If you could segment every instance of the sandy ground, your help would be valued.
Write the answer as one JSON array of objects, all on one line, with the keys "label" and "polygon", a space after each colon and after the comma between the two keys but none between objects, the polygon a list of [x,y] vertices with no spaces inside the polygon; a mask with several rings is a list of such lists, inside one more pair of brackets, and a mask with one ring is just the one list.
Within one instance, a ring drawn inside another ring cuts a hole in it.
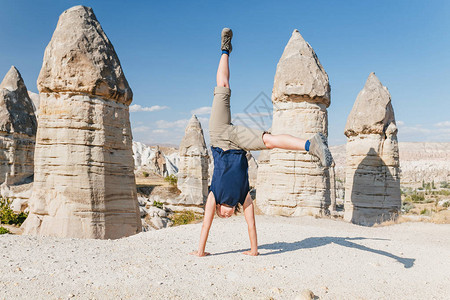
[{"label": "sandy ground", "polygon": [[303,289],[310,289],[319,299],[448,299],[450,295],[450,225],[412,222],[383,227],[367,228],[328,219],[315,219],[311,217],[292,218],[257,216],[257,223],[261,256],[251,257],[240,254],[249,246],[245,221],[241,215],[227,220],[215,219],[207,248],[213,255],[203,258],[187,255],[197,245],[201,224],[195,224],[144,233],[117,240],[86,240],[6,235],[0,236],[0,299],[117,299],[146,299],[150,298],[189,299],[295,299]]}]

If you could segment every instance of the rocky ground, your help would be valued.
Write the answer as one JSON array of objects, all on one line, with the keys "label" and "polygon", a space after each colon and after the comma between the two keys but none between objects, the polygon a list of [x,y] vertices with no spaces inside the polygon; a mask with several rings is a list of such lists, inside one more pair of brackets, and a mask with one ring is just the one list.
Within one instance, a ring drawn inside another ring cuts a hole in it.
[{"label": "rocky ground", "polygon": [[213,255],[203,258],[188,255],[197,245],[201,223],[141,233],[130,237],[117,240],[96,240],[62,239],[13,235],[1,235],[0,240],[0,299],[110,299],[115,298],[130,299],[166,298],[173,299],[295,299],[305,289],[309,289],[320,299],[442,299],[450,296],[450,225],[411,222],[389,226],[368,228],[328,219],[315,219],[311,217],[292,218],[257,216],[257,222],[261,255],[257,257],[245,256],[241,254],[249,245],[245,221],[241,215],[227,220],[218,219],[214,221],[207,248]]}]

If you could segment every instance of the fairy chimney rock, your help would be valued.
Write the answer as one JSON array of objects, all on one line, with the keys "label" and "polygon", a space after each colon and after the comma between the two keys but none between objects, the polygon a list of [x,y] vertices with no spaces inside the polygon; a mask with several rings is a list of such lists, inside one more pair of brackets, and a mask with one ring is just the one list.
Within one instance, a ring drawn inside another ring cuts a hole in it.
[{"label": "fairy chimney rock", "polygon": [[195,115],[193,115],[187,125],[184,136],[180,144],[179,151],[180,158],[177,185],[183,196],[178,204],[197,207],[202,207],[206,200],[208,192],[208,154],[201,124]]},{"label": "fairy chimney rock", "polygon": [[37,126],[37,122],[34,113],[32,101],[28,96],[27,89],[19,72],[13,65],[0,84],[0,163],[0,183],[12,184],[16,184],[33,175],[34,163],[34,149]]},{"label": "fairy chimney rock", "polygon": [[137,200],[132,151],[132,139],[128,106],[132,100],[132,93],[114,49],[95,16],[92,9],[84,6],[75,6],[62,13],[52,38],[45,51],[43,64],[38,80],[38,88],[40,93],[39,124],[36,141],[35,170],[33,192],[30,202],[30,214],[23,226],[25,233],[30,234],[64,237],[113,239],[131,235],[141,231],[141,225]]},{"label": "fairy chimney rock", "polygon": [[344,219],[353,223],[370,226],[374,224],[394,219],[398,216],[401,203],[399,173],[399,160],[397,136],[397,129],[390,94],[387,88],[383,86],[373,72],[368,78],[364,87],[358,95],[348,118],[344,134],[348,137],[346,148],[346,171],[344,212]]},{"label": "fairy chimney rock", "polygon": [[[304,139],[309,139],[316,133],[321,132],[327,135],[327,108],[330,104],[330,88],[328,76],[318,59],[312,47],[303,39],[298,30],[294,30],[290,39],[286,46],[277,66],[272,95],[273,109],[272,134],[289,134]],[[330,203],[330,183],[329,170],[319,166],[317,158],[311,156],[304,151],[294,151],[279,149],[273,149],[266,152],[263,161],[259,164],[257,180],[256,197],[256,204],[264,214],[294,216],[309,214],[326,214]]]}]

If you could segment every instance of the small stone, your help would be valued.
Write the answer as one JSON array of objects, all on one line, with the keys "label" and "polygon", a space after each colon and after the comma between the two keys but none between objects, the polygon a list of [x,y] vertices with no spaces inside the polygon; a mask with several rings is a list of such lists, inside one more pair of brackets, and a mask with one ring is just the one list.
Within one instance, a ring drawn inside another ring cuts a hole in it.
[{"label": "small stone", "polygon": [[297,300],[311,300],[315,298],[315,297],[314,293],[310,290],[309,289],[305,289],[294,299]]},{"label": "small stone", "polygon": [[140,206],[139,208],[140,212],[140,217],[142,218],[146,216],[147,214],[147,209],[146,211],[145,207]]},{"label": "small stone", "polygon": [[164,209],[160,209],[160,208],[154,206],[150,206],[147,211],[149,216],[152,217],[158,216],[161,217],[166,217],[167,215],[166,211]]},{"label": "small stone", "polygon": [[282,293],[281,292],[281,290],[279,288],[275,287],[271,289],[272,292],[278,294]]},{"label": "small stone", "polygon": [[155,228],[160,229],[164,228],[164,222],[162,218],[158,216],[155,216],[150,219],[150,220],[152,224]]},{"label": "small stone", "polygon": [[138,202],[140,206],[146,206],[148,200],[146,198],[142,197],[138,197]]}]

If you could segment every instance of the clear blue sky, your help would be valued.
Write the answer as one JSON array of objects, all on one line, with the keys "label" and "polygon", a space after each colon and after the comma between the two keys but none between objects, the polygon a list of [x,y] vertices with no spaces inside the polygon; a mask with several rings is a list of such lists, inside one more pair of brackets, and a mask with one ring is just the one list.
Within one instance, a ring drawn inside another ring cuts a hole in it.
[{"label": "clear blue sky", "polygon": [[[0,0],[0,77],[13,65],[21,71],[29,90],[37,92],[36,81],[42,62],[44,50],[50,40],[60,14],[72,6],[82,4],[92,7],[103,28],[116,49],[126,76],[134,93],[133,103],[148,108],[158,105],[168,107],[160,110],[130,112],[135,141],[179,144],[187,120],[195,109],[211,106],[216,69],[219,57],[219,37],[222,27],[231,27],[235,34],[231,63],[232,113],[241,113],[250,102],[262,92],[270,96],[277,63],[293,30],[297,28],[314,49],[329,76],[332,89],[332,103],[329,109],[329,137],[332,145],[345,143],[344,129],[346,120],[358,93],[362,88],[370,72],[374,72],[391,93],[394,110],[399,126],[399,141],[450,141],[450,101],[449,90],[450,68],[450,1],[210,1],[46,1]],[[200,114],[202,125],[207,129],[208,114]]]}]

